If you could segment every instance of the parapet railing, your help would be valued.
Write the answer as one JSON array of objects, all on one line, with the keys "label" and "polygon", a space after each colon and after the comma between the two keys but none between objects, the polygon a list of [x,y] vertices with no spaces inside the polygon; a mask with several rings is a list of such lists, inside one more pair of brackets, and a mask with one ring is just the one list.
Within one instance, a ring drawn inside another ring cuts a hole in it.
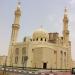
[{"label": "parapet railing", "polygon": [[48,69],[38,68],[24,67],[10,66],[4,66],[0,65],[0,71],[4,72],[3,73],[3,75],[7,74],[5,73],[11,73],[9,72],[20,74],[18,73],[27,74],[33,73],[33,75],[41,75],[38,73],[56,73],[63,72],[61,73],[66,72],[73,73],[74,75],[75,72],[72,72],[75,71],[74,67],[73,70],[71,69],[54,69],[50,68]]}]

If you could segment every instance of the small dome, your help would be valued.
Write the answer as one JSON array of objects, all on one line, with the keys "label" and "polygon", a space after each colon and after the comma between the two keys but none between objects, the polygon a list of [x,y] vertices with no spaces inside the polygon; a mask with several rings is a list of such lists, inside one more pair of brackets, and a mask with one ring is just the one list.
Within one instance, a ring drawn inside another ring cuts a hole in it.
[{"label": "small dome", "polygon": [[43,39],[48,40],[49,36],[47,32],[48,31],[46,31],[42,28],[40,28],[36,30],[33,34],[33,38],[34,40],[39,39]]}]

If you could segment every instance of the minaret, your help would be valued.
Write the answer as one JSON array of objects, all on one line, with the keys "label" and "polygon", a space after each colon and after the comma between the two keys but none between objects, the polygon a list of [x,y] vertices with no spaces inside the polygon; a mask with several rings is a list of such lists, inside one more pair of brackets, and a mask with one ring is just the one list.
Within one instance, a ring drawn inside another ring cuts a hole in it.
[{"label": "minaret", "polygon": [[67,13],[67,9],[65,8],[63,21],[63,44],[66,48],[68,45],[69,40],[69,36],[68,23],[68,18]]},{"label": "minaret", "polygon": [[20,25],[19,25],[21,13],[20,7],[20,3],[19,1],[16,9],[15,12],[15,19],[13,25],[12,23],[12,27],[11,40],[10,41],[8,54],[7,63],[8,66],[13,66],[13,54],[14,56],[13,51],[14,45],[15,45],[17,40],[19,28],[20,28]]},{"label": "minaret", "polygon": [[11,45],[16,43],[17,39],[18,33],[20,26],[19,24],[20,20],[21,12],[20,7],[20,3],[19,1],[16,9],[15,12],[15,17],[14,24],[12,24],[12,30],[11,39],[10,43]]},{"label": "minaret", "polygon": [[72,64],[71,51],[71,45],[69,43],[69,36],[68,23],[69,22],[67,14],[67,9],[65,9],[65,11],[63,21],[63,25],[64,23],[63,28],[63,46],[67,48],[67,64],[66,65],[67,69],[71,69],[72,68]]}]

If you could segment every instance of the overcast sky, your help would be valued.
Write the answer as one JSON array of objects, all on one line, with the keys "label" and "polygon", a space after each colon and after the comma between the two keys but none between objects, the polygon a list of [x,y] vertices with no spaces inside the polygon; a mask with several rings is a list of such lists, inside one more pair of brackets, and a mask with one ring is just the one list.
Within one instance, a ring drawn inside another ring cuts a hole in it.
[{"label": "overcast sky", "polygon": [[[63,25],[63,21],[62,23],[64,12],[64,8],[67,7],[68,11],[69,23],[70,39],[72,42],[72,59],[74,59],[75,61],[75,45],[74,47],[75,43],[75,0],[20,0],[21,2],[21,10],[22,14],[21,18],[20,27],[18,39],[19,41],[23,41],[23,38],[26,36],[31,36],[36,29],[40,27],[41,24],[45,30],[46,28],[46,31],[51,32],[59,32],[60,34],[61,35],[63,28],[62,29]],[[17,2],[17,0],[0,0],[0,55],[5,55],[3,54],[7,55],[8,51],[9,44],[10,40],[11,32],[11,27],[13,23],[14,19],[14,12],[16,8]]]}]

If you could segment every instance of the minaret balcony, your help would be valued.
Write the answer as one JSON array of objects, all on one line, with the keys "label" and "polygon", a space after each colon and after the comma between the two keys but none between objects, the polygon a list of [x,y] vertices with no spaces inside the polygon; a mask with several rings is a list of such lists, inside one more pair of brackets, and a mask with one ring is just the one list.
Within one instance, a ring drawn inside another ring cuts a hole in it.
[{"label": "minaret balcony", "polygon": [[20,25],[18,24],[12,24],[12,28],[20,28]]}]

